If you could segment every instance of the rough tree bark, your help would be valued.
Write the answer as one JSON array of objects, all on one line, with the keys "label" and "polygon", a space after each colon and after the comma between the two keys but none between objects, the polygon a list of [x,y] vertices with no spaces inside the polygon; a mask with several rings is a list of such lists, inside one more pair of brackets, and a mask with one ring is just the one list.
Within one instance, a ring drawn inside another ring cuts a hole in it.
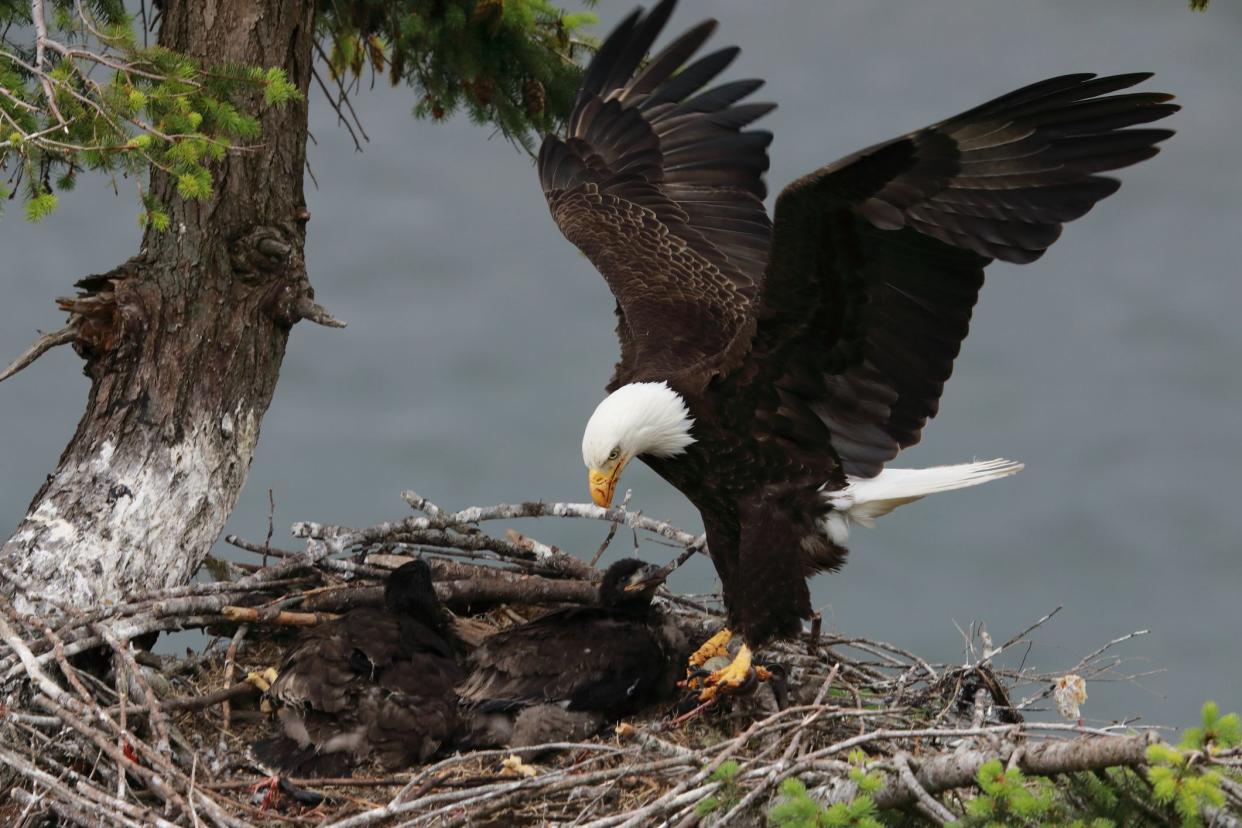
[{"label": "rough tree bark", "polygon": [[[264,110],[258,145],[222,160],[213,196],[202,202],[181,199],[173,177],[153,170],[151,192],[164,203],[173,223],[167,232],[147,231],[139,254],[108,273],[83,279],[78,296],[58,302],[69,313],[76,348],[92,381],[85,412],[57,467],[36,495],[22,524],[0,550],[0,570],[27,588],[4,587],[23,607],[38,598],[83,608],[120,600],[126,593],[187,582],[214,543],[239,495],[278,375],[290,327],[302,317],[332,322],[314,303],[303,258],[307,214],[303,192],[308,109],[304,100]],[[159,40],[163,45],[201,60],[207,67],[227,63],[282,67],[304,94],[312,72],[313,0],[164,0]],[[258,92],[252,109],[264,109]]]}]

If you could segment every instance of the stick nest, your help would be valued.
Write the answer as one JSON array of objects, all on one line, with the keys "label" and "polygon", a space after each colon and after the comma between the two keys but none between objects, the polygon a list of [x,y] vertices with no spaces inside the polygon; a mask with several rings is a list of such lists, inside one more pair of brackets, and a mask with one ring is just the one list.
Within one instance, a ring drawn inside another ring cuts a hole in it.
[{"label": "stick nest", "polygon": [[[364,766],[348,779],[273,779],[250,757],[247,745],[279,729],[250,675],[276,665],[298,627],[380,599],[383,574],[413,553],[431,560],[441,598],[458,614],[466,640],[524,621],[557,603],[590,601],[602,547],[591,564],[511,530],[502,536],[482,531],[486,522],[524,517],[589,518],[627,527],[682,550],[677,563],[703,551],[703,539],[626,510],[575,504],[528,503],[447,512],[409,491],[403,497],[422,515],[365,529],[298,523],[293,532],[308,543],[304,553],[228,538],[263,560],[252,564],[209,560],[203,572],[213,579],[132,597],[127,603],[91,613],[52,607],[32,613],[0,598],[0,810],[0,824],[167,825],[582,825],[595,826],[762,824],[786,779],[798,779],[817,803],[855,802],[864,770],[874,781],[862,784],[878,809],[936,825],[959,817],[982,764],[996,758],[1028,773],[1044,775],[1142,766],[1157,734],[1120,723],[1087,726],[1081,719],[1051,722],[1051,699],[1072,705],[1074,682],[1130,679],[1114,649],[1144,631],[1109,641],[1059,674],[1025,669],[1024,653],[1034,633],[1056,610],[996,647],[981,625],[964,632],[966,659],[957,665],[932,663],[891,644],[821,630],[818,622],[798,640],[771,647],[764,655],[788,671],[790,695],[782,709],[767,690],[680,715],[666,707],[621,723],[588,743],[450,755],[398,774]],[[663,605],[700,636],[722,627],[723,615],[715,597],[665,595]],[[157,631],[204,629],[200,646],[180,656],[154,656],[133,644]],[[1242,804],[1230,790],[1224,817]],[[36,602],[12,584],[27,610]],[[1222,754],[1211,759],[1227,765],[1237,758]]]}]

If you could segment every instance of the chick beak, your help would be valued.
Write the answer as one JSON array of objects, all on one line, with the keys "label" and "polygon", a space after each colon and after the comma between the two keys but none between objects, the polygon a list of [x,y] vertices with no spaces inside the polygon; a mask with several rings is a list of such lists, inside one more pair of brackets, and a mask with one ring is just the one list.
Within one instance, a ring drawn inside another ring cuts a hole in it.
[{"label": "chick beak", "polygon": [[589,489],[593,501],[598,507],[609,508],[612,504],[620,474],[626,463],[626,459],[620,459],[610,470],[603,470],[591,468],[588,475]]},{"label": "chick beak", "polygon": [[671,571],[671,568],[652,565],[647,565],[638,575],[638,579],[632,581],[624,587],[623,591],[628,593],[648,590],[656,588],[666,580]]}]

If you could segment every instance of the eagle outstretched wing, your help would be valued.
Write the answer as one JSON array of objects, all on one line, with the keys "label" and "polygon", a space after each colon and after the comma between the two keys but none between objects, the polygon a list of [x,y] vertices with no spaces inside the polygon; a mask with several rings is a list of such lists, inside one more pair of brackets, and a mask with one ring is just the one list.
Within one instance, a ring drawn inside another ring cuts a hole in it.
[{"label": "eagle outstretched wing", "polygon": [[683,369],[723,350],[744,323],[766,265],[772,227],[763,204],[771,133],[744,128],[773,108],[771,104],[739,103],[763,83],[747,79],[706,88],[737,55],[737,47],[724,48],[688,63],[715,28],[714,20],[702,23],[680,36],[640,69],[641,62],[670,15],[675,0],[663,0],[647,16],[636,10],[611,33],[588,67],[564,137],[547,136],[539,153],[538,171],[553,216],[564,235],[585,253],[606,279],[616,299],[621,356],[610,389],[633,379],[640,372],[658,373]]},{"label": "eagle outstretched wing", "polygon": [[809,454],[830,445],[844,474],[872,477],[901,449],[918,442],[926,421],[934,415],[967,329],[986,266],[994,259],[1017,263],[1034,262],[1059,237],[1064,223],[1080,217],[1121,185],[1097,173],[1126,167],[1154,155],[1172,130],[1130,127],[1162,119],[1178,109],[1164,93],[1116,93],[1151,77],[1139,73],[1107,77],[1079,74],[1057,77],[1018,90],[935,125],[861,151],[790,184],[777,199],[771,259],[754,311],[758,325],[733,391],[751,395],[759,428]]}]

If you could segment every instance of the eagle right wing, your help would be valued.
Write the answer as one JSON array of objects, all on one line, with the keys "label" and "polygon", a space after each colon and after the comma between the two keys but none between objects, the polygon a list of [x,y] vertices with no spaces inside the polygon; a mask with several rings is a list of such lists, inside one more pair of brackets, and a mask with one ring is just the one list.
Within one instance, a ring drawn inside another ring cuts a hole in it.
[{"label": "eagle right wing", "polygon": [[663,0],[647,16],[636,10],[612,32],[589,64],[564,137],[546,136],[538,158],[539,175],[552,214],[562,233],[590,259],[607,281],[616,299],[621,356],[610,390],[643,371],[653,375],[683,369],[723,350],[743,323],[766,264],[771,227],[763,202],[771,133],[743,128],[772,109],[770,104],[738,103],[761,85],[759,80],[736,81],[703,90],[739,53],[736,47],[722,49],[688,63],[716,26],[709,20],[684,33],[640,69],[640,64],[671,13],[676,0]]}]

